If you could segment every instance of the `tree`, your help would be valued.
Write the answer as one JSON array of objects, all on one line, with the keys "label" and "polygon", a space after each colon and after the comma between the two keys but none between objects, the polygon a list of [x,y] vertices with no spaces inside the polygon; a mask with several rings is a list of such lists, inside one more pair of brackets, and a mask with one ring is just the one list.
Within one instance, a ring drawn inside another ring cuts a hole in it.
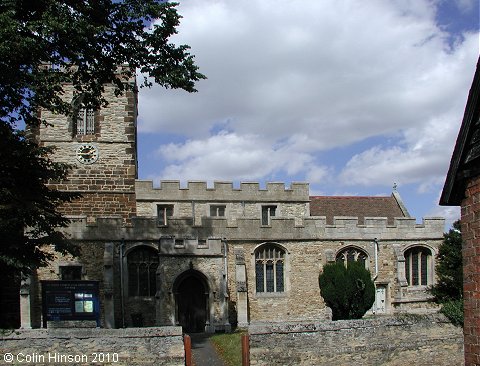
[{"label": "tree", "polygon": [[349,262],[347,267],[342,263],[333,263],[325,265],[322,272],[319,277],[319,282],[321,294],[325,301],[326,305],[332,309],[332,320],[349,319],[359,319],[371,308],[375,300],[375,287],[369,271],[365,269],[364,264],[357,262]]},{"label": "tree", "polygon": [[[206,77],[199,72],[186,45],[176,46],[168,41],[175,33],[181,17],[176,11],[175,4],[157,0],[125,0],[121,1],[105,0],[39,0],[34,1],[12,0],[3,2],[0,6],[0,108],[0,120],[11,124],[23,120],[28,126],[40,123],[37,112],[40,108],[67,115],[72,113],[71,101],[62,99],[65,83],[73,84],[75,91],[74,97],[81,95],[83,103],[90,107],[98,107],[108,102],[102,97],[105,84],[115,84],[118,95],[133,85],[123,82],[138,70],[145,75],[142,86],[152,86],[152,81],[167,88],[181,88],[191,92],[195,91],[194,82]],[[120,74],[118,70],[119,65],[127,65]]]},{"label": "tree", "polygon": [[58,212],[57,207],[60,203],[72,201],[79,194],[56,191],[48,188],[46,184],[50,180],[60,180],[66,177],[68,166],[51,161],[48,156],[52,149],[39,146],[35,143],[27,140],[22,132],[12,130],[8,124],[0,124],[0,196],[0,233],[2,240],[0,247],[0,273],[10,272],[13,268],[25,273],[30,270],[46,264],[53,256],[53,252],[44,249],[50,245],[54,245],[56,250],[62,253],[78,254],[78,247],[71,245],[63,234],[57,228],[67,226],[68,220]]},{"label": "tree", "polygon": [[25,273],[47,263],[52,256],[45,246],[52,245],[62,253],[78,254],[78,249],[70,244],[57,228],[68,225],[68,220],[59,213],[58,206],[77,197],[70,193],[54,191],[45,185],[51,180],[61,180],[66,178],[69,167],[48,159],[52,150],[37,145],[15,129],[22,123],[34,130],[42,121],[38,110],[45,110],[68,116],[73,114],[72,101],[64,97],[65,84],[73,86],[75,98],[80,97],[84,106],[96,108],[108,105],[102,94],[106,84],[115,85],[115,93],[119,95],[136,86],[125,82],[138,70],[145,76],[141,85],[148,87],[156,83],[168,88],[180,88],[190,92],[195,92],[195,82],[206,77],[200,73],[186,45],[176,46],[168,41],[175,33],[181,17],[176,11],[175,4],[157,0],[35,0],[9,0],[0,3],[0,142],[0,234],[2,238],[0,246],[0,268],[16,269]]},{"label": "tree", "polygon": [[442,305],[442,311],[454,324],[463,324],[463,276],[462,253],[462,239],[460,221],[456,221],[448,232],[444,234],[444,239],[442,243],[439,247],[436,266],[437,282],[431,289],[431,293],[435,296],[437,302]]}]

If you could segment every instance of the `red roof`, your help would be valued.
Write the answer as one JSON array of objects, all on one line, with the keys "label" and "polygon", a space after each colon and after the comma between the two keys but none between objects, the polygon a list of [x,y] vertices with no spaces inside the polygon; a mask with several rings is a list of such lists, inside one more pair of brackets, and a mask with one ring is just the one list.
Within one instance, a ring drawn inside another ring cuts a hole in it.
[{"label": "red roof", "polygon": [[327,224],[333,224],[333,216],[351,216],[358,217],[360,224],[364,224],[364,217],[388,217],[388,225],[392,225],[394,217],[404,217],[408,216],[402,210],[396,198],[393,196],[383,196],[379,197],[371,196],[310,196],[310,216],[326,216],[327,220]]}]

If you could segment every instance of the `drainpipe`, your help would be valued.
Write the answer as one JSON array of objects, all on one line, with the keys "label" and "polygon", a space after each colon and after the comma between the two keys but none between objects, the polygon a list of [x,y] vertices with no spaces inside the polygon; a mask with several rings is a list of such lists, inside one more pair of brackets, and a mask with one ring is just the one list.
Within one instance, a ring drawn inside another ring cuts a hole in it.
[{"label": "drainpipe", "polygon": [[224,252],[224,283],[224,317],[226,317],[225,322],[225,326],[228,326],[230,332],[230,327],[228,309],[228,302],[227,298],[228,286],[228,269],[227,264],[228,266],[227,257],[227,243],[226,238],[223,238],[222,240]]},{"label": "drainpipe", "polygon": [[378,257],[379,245],[377,239],[378,238],[374,238],[373,243],[374,241],[374,247],[375,265],[375,274],[373,280],[375,281],[378,276]]},{"label": "drainpipe", "polygon": [[[377,279],[378,275],[378,257],[379,245],[376,237],[373,241],[374,245],[374,249],[375,267],[375,274],[373,278],[373,281],[375,285],[375,280]],[[373,313],[374,315],[376,314],[377,304],[377,297],[376,284],[375,286],[375,297]]]},{"label": "drainpipe", "polygon": [[125,314],[124,293],[124,274],[123,267],[124,249],[125,243],[124,238],[121,239],[120,250],[120,282],[121,292],[120,290],[121,296],[121,308],[122,324],[122,328],[125,328]]}]

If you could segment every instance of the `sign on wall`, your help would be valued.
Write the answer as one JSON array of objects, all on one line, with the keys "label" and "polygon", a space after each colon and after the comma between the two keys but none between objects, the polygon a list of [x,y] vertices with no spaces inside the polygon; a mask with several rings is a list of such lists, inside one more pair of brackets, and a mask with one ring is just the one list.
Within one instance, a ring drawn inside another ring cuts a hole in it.
[{"label": "sign on wall", "polygon": [[43,327],[47,328],[47,321],[58,321],[95,320],[98,328],[100,325],[100,311],[99,296],[98,281],[41,281],[42,289],[42,303]]}]

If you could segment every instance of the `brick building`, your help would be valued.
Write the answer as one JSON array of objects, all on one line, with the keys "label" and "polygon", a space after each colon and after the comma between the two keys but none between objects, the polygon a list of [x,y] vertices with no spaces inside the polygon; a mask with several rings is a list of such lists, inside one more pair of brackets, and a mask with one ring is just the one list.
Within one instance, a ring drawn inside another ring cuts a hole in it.
[{"label": "brick building", "polygon": [[79,100],[75,101],[77,112],[72,119],[44,113],[50,125],[40,127],[39,143],[57,146],[56,159],[75,165],[68,181],[55,184],[56,189],[80,191],[84,197],[63,208],[72,221],[66,233],[82,247],[82,256],[75,258],[58,256],[49,267],[43,268],[22,285],[21,299],[22,327],[34,327],[42,325],[40,280],[98,280],[100,293],[101,327],[169,325],[180,324],[188,331],[228,331],[232,325],[275,320],[315,320],[328,318],[330,314],[320,295],[318,276],[324,264],[336,261],[362,261],[371,272],[376,286],[376,301],[372,311],[378,314],[405,312],[428,312],[436,309],[426,288],[435,282],[434,266],[438,247],[443,237],[444,219],[426,217],[420,225],[409,214],[395,189],[390,197],[311,197],[307,183],[293,183],[288,188],[282,183],[268,183],[262,188],[259,183],[241,183],[239,188],[228,182],[215,182],[212,187],[201,181],[189,182],[185,188],[177,181],[162,181],[158,187],[150,181],[137,181],[136,134],[137,100],[134,92],[115,98],[112,89],[107,88],[108,107],[95,111],[85,109]]},{"label": "brick building", "polygon": [[461,225],[464,244],[462,249],[464,284],[464,325],[465,365],[480,365],[480,58],[469,94],[461,127],[457,139],[446,180],[440,201],[441,205],[461,206]]}]

